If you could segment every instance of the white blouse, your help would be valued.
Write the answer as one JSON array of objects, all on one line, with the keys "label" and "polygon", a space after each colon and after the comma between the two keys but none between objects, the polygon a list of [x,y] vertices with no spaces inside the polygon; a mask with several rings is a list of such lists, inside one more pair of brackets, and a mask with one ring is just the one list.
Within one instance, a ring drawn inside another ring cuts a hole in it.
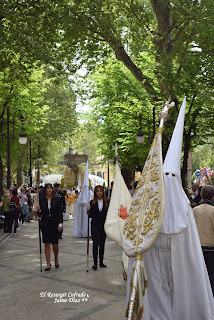
[{"label": "white blouse", "polygon": [[98,204],[98,208],[100,212],[102,211],[103,207],[103,199],[99,200],[99,198],[97,202]]}]

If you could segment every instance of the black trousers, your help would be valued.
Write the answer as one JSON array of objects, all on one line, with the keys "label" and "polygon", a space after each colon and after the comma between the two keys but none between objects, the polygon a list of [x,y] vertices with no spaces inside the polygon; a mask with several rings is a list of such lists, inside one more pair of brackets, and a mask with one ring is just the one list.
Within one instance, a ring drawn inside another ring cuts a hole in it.
[{"label": "black trousers", "polygon": [[104,249],[105,245],[106,235],[104,231],[100,231],[94,228],[93,227],[92,231],[93,249],[92,250],[94,262],[94,265],[97,265],[98,261],[98,249],[99,251],[99,259],[101,265],[103,263],[104,253]]},{"label": "black trousers", "polygon": [[213,294],[214,297],[214,247],[202,247],[202,251],[203,251],[204,258],[208,273],[210,281]]},{"label": "black trousers", "polygon": [[4,233],[10,233],[11,231],[11,213],[9,212],[4,212],[5,219],[4,224]]}]

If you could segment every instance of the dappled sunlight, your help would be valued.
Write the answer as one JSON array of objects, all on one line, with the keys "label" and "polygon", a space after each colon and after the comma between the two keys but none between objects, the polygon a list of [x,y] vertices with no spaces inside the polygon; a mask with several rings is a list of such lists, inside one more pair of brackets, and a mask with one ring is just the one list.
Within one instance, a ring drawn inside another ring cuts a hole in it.
[{"label": "dappled sunlight", "polygon": [[21,236],[26,237],[32,239],[38,239],[38,235],[37,234],[33,234],[29,235],[30,234],[26,235],[23,235]]},{"label": "dappled sunlight", "polygon": [[119,286],[124,285],[124,280],[118,281],[120,280],[108,280],[108,284],[109,283],[113,285]]},{"label": "dappled sunlight", "polygon": [[12,250],[5,250],[5,253],[12,255],[14,254],[21,253],[25,251],[24,249],[16,249]]}]

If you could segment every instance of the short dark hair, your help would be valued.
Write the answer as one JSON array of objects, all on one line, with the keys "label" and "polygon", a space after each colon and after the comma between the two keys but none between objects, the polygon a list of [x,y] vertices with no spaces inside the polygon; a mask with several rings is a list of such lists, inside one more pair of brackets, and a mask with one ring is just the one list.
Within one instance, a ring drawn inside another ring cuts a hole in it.
[{"label": "short dark hair", "polygon": [[203,199],[211,200],[213,198],[214,194],[214,190],[213,186],[209,185],[204,185],[206,186],[203,186],[201,190]]},{"label": "short dark hair", "polygon": [[12,190],[12,195],[15,196],[17,195],[17,190],[15,189]]},{"label": "short dark hair", "polygon": [[54,183],[54,187],[59,187],[60,185],[60,183]]}]

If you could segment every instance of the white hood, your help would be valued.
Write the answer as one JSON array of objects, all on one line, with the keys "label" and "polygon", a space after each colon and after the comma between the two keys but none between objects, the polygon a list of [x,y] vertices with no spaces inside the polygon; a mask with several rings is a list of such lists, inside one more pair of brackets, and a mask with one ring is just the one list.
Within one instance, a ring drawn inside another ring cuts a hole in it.
[{"label": "white hood", "polygon": [[166,156],[163,167],[164,176],[165,198],[165,206],[163,222],[161,227],[160,232],[168,234],[179,233],[187,227],[188,221],[188,213],[189,201],[183,189],[181,182],[180,166],[182,147],[183,136],[184,122],[186,103],[186,97],[185,97],[181,107],[173,134],[171,140]]}]

